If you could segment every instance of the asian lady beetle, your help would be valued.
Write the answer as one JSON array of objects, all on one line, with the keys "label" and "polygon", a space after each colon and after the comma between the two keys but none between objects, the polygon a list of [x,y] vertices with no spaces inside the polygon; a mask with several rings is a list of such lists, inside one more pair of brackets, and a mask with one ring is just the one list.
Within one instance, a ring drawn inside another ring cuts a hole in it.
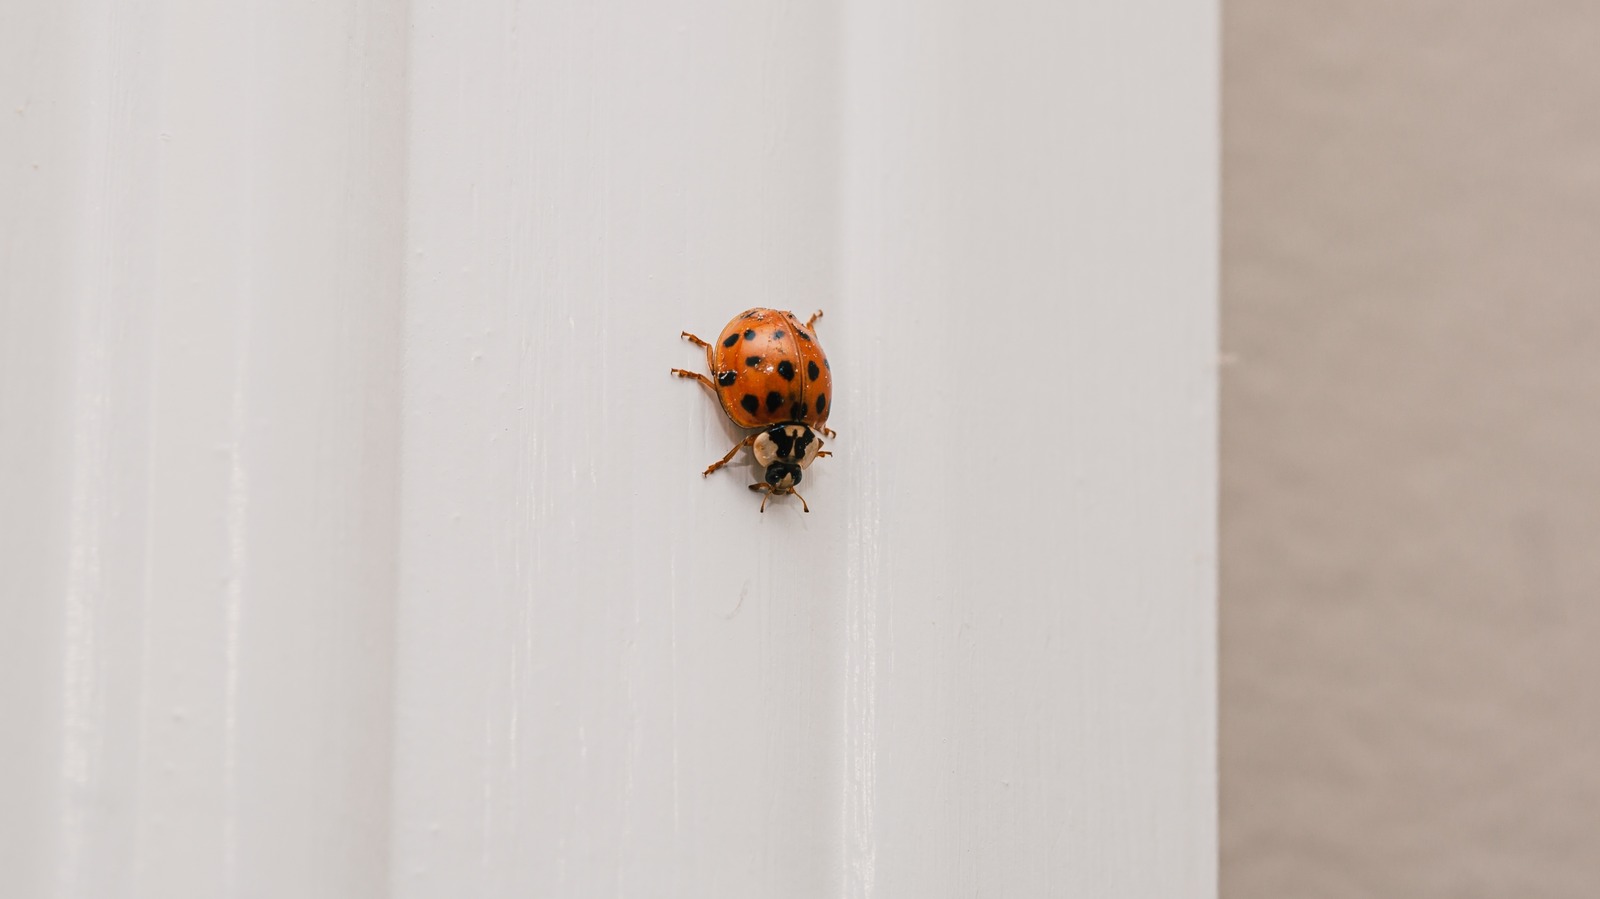
[{"label": "asian lady beetle", "polygon": [[828,455],[818,434],[836,436],[825,424],[832,408],[831,369],[813,330],[821,311],[802,324],[792,312],[755,307],[737,315],[724,329],[714,345],[686,331],[681,336],[705,349],[710,375],[674,368],[673,375],[698,380],[717,397],[725,413],[738,427],[760,430],[736,444],[725,456],[702,472],[704,477],[726,465],[742,447],[751,446],[757,464],[764,468],[763,480],[749,487],[764,494],[761,510],[772,495],[793,494],[800,498],[805,512],[810,508],[795,490],[804,470],[818,457]]}]

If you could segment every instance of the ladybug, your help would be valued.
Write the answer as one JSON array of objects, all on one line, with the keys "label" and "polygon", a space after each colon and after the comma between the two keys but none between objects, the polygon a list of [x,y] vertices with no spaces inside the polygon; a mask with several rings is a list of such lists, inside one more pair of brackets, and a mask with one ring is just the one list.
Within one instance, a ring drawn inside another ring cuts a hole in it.
[{"label": "ladybug", "polygon": [[824,425],[832,409],[831,369],[813,329],[822,312],[816,312],[804,324],[791,312],[755,307],[734,316],[713,345],[686,331],[681,336],[705,349],[710,376],[677,368],[670,370],[678,377],[696,379],[715,395],[730,420],[739,427],[760,430],[741,441],[703,472],[704,477],[726,465],[742,447],[751,447],[757,463],[764,469],[763,481],[750,485],[751,490],[764,493],[760,511],[772,495],[795,494],[807,513],[810,508],[795,490],[805,469],[819,456],[827,456],[820,434],[832,438],[836,434]]}]

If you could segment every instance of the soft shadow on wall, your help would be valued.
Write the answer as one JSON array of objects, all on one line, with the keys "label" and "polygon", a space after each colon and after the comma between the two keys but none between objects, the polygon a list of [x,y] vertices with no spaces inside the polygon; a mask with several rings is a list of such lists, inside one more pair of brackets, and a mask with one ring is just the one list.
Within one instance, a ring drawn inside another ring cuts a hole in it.
[{"label": "soft shadow on wall", "polygon": [[1600,116],[1600,6],[1551,2],[1282,3],[1236,0],[1224,12],[1224,334],[1222,508],[1222,895],[1227,899],[1351,897],[1593,897],[1600,888],[1600,651],[1600,550]]}]

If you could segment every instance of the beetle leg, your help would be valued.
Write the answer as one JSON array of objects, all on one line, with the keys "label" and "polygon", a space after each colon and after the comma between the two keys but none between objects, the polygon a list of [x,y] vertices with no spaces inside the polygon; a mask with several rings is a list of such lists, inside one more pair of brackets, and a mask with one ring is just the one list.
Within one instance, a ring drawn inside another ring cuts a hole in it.
[{"label": "beetle leg", "polygon": [[733,447],[722,459],[709,466],[703,473],[703,477],[707,476],[730,462],[740,449],[752,445],[760,433],[753,434],[733,446]]},{"label": "beetle leg", "polygon": [[[708,369],[715,375],[716,371],[712,345],[690,332],[682,331],[681,337],[705,349]],[[715,383],[704,375],[680,369],[672,369],[672,372],[680,377],[693,378],[699,381],[715,396],[717,396],[717,389]]]},{"label": "beetle leg", "polygon": [[715,396],[717,392],[714,383],[705,375],[699,373],[675,368],[670,371],[678,377],[698,380],[703,385]]},{"label": "beetle leg", "polygon": [[823,311],[818,310],[807,320],[806,327],[813,330],[815,322],[823,316]]}]

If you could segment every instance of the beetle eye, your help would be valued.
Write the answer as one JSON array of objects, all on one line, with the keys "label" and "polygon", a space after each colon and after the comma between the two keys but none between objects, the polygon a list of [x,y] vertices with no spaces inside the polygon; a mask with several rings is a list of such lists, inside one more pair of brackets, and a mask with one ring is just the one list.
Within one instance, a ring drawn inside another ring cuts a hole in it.
[{"label": "beetle eye", "polygon": [[799,467],[785,462],[775,462],[766,469],[764,480],[772,486],[778,488],[789,489],[798,484],[802,478],[802,472]]}]

